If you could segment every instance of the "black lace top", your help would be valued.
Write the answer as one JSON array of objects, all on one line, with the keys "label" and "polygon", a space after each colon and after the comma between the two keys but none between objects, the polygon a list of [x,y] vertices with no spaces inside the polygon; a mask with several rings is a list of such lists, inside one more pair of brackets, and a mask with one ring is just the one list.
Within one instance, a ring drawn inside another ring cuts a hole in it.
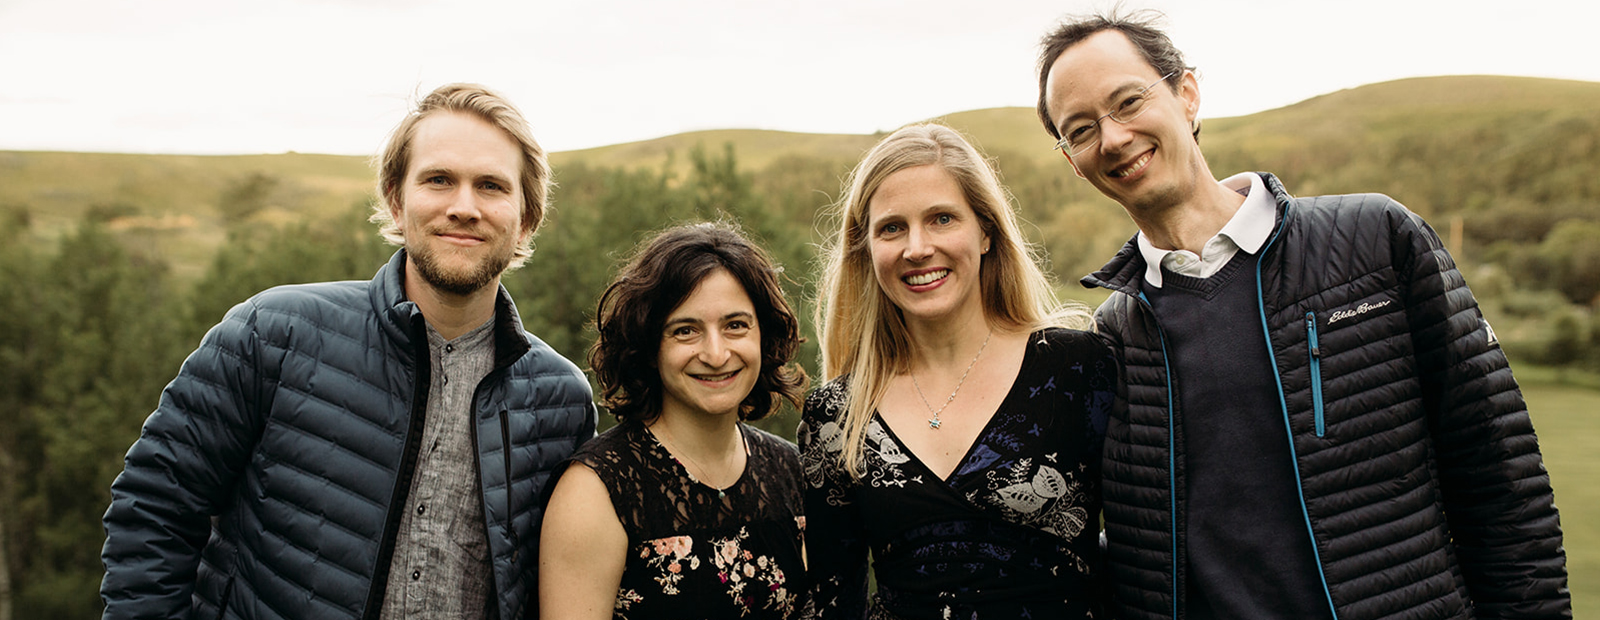
[{"label": "black lace top", "polygon": [[[1100,450],[1119,375],[1112,350],[1102,338],[1086,332],[1052,329],[1033,333],[1019,373],[996,412],[947,481],[940,479],[898,440],[876,413],[868,424],[863,477],[854,481],[840,463],[847,376],[827,383],[808,396],[799,433],[806,479],[807,536],[816,618],[1064,619],[1092,617],[1095,595],[1090,576],[1097,561],[1100,500]],[[867,594],[867,550],[871,548],[878,591],[869,602]]]},{"label": "black lace top", "polygon": [[743,475],[719,497],[719,491],[695,480],[641,423],[623,423],[582,446],[572,458],[594,470],[605,486],[628,537],[629,551],[615,605],[614,618],[655,619],[688,618],[787,618],[794,614],[805,591],[801,546],[804,518],[801,511],[798,453],[792,443],[741,423],[748,453]]}]

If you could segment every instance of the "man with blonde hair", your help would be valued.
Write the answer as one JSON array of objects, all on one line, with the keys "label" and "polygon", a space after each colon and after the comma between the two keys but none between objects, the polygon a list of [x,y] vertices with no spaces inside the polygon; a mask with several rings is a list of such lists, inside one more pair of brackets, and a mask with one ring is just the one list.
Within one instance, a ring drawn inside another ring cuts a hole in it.
[{"label": "man with blonde hair", "polygon": [[1427,223],[1388,197],[1376,194],[1295,198],[1269,173],[1244,173],[1216,181],[1199,149],[1199,84],[1168,37],[1142,15],[1069,21],[1046,36],[1039,69],[1039,116],[1076,174],[1122,205],[1140,231],[1107,265],[1082,282],[1112,291],[1095,316],[1102,332],[1115,342],[1125,365],[1127,407],[1107,425],[1103,486],[1111,615],[1118,618],[1380,619],[1571,618],[1559,517],[1525,403],[1498,343],[1451,258]]},{"label": "man with blonde hair", "polygon": [[105,518],[105,618],[242,617],[331,618],[536,618],[538,544],[544,486],[552,469],[594,433],[596,419],[589,386],[578,368],[524,329],[500,275],[526,260],[546,206],[550,168],[521,115],[507,100],[480,86],[453,83],[433,91],[398,126],[378,161],[381,203],[373,217],[390,241],[402,247],[371,281],[278,286],[231,309],[185,362],[129,451]]}]

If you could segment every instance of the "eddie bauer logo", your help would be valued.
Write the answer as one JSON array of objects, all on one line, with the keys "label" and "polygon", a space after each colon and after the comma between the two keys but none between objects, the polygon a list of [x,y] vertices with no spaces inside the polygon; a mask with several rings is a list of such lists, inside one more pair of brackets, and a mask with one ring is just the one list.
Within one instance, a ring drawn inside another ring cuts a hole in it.
[{"label": "eddie bauer logo", "polygon": [[1388,305],[1393,302],[1391,300],[1387,300],[1373,304],[1364,303],[1352,310],[1345,310],[1335,311],[1332,315],[1329,321],[1330,325],[1341,320],[1357,316]]}]

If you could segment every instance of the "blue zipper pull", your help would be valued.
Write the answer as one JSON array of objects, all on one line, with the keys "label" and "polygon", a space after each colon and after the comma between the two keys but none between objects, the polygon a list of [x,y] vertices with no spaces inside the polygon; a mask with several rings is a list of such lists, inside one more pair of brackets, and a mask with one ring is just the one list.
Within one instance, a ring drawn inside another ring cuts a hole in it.
[{"label": "blue zipper pull", "polygon": [[1324,437],[1326,432],[1322,390],[1322,382],[1320,364],[1321,354],[1314,312],[1307,312],[1305,317],[1308,340],[1309,358],[1309,368],[1313,402],[1315,433],[1317,437]]}]

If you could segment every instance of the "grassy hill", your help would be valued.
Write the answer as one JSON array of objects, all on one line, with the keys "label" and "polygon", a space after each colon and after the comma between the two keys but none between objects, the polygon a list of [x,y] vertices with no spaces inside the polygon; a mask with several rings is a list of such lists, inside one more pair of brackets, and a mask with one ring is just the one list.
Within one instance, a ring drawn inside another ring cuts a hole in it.
[{"label": "grassy hill", "polygon": [[30,238],[43,241],[55,240],[85,219],[101,219],[130,242],[170,262],[180,275],[196,276],[226,237],[226,218],[221,204],[229,191],[259,175],[275,180],[260,199],[260,209],[251,216],[256,222],[268,224],[307,220],[314,221],[329,214],[345,213],[351,203],[368,199],[374,176],[363,157],[304,154],[229,156],[192,156],[0,151],[0,219],[10,228],[26,223]]},{"label": "grassy hill", "polygon": [[1594,447],[1600,440],[1600,418],[1592,414],[1600,408],[1600,391],[1564,385],[1541,384],[1521,377],[1531,417],[1535,425],[1561,517],[1568,564],[1569,587],[1573,595],[1575,618],[1600,618],[1600,487],[1592,482],[1600,472],[1600,458],[1596,457]]},{"label": "grassy hill", "polygon": [[[104,492],[161,388],[205,330],[241,298],[286,282],[366,277],[390,254],[364,219],[374,178],[364,158],[297,154],[214,157],[0,151],[0,290],[0,436],[0,562],[9,568],[19,617],[97,617]],[[1600,438],[1600,317],[1600,117],[1600,83],[1469,76],[1404,80],[1342,91],[1246,117],[1207,120],[1202,141],[1215,173],[1273,170],[1295,194],[1376,191],[1390,193],[1440,226],[1507,352],[1516,358],[1565,522],[1572,586],[1580,618],[1600,614],[1600,494],[1587,481],[1600,471],[1593,446]],[[643,233],[674,221],[735,216],[786,268],[782,281],[809,337],[813,247],[829,226],[818,214],[838,197],[842,177],[879,136],[718,130],[554,155],[557,201],[530,268],[509,273],[504,280],[530,330],[570,357],[579,358],[594,338],[587,321],[614,264]],[[1071,174],[1027,107],[952,113],[941,120],[968,133],[999,166],[1033,240],[1043,246],[1065,291],[1092,303],[1099,298],[1071,284],[1114,252],[1134,230],[1123,211]],[[786,409],[757,423],[791,437],[798,413]],[[808,365],[819,355],[813,337],[798,358]]]},{"label": "grassy hill", "polygon": [[[1340,91],[1253,115],[1207,120],[1201,141],[1218,175],[1249,169],[1274,171],[1298,194],[1376,191],[1392,194],[1422,214],[1476,213],[1467,230],[1468,241],[1486,245],[1502,233],[1535,243],[1560,219],[1600,217],[1600,83],[1493,76],[1455,76],[1400,80]],[[0,217],[13,224],[27,223],[33,239],[54,239],[84,218],[101,218],[174,263],[180,273],[193,274],[223,240],[230,217],[227,196],[261,177],[269,181],[247,218],[254,224],[319,219],[369,199],[373,175],[364,158],[322,155],[183,156],[42,152],[0,152]],[[1110,203],[1071,176],[1028,107],[963,111],[937,119],[964,131],[996,160],[1027,217],[1039,227],[1041,237],[1082,237],[1082,226],[1115,229],[1103,239],[1049,247],[1059,264],[1081,267],[1079,254],[1101,256],[1133,230]],[[553,154],[558,180],[562,166],[687,170],[690,152],[698,146],[717,152],[731,144],[741,169],[757,173],[801,159],[820,162],[834,171],[816,191],[829,197],[839,194],[837,179],[881,136],[801,133],[731,129],[685,133],[646,141]]]}]

